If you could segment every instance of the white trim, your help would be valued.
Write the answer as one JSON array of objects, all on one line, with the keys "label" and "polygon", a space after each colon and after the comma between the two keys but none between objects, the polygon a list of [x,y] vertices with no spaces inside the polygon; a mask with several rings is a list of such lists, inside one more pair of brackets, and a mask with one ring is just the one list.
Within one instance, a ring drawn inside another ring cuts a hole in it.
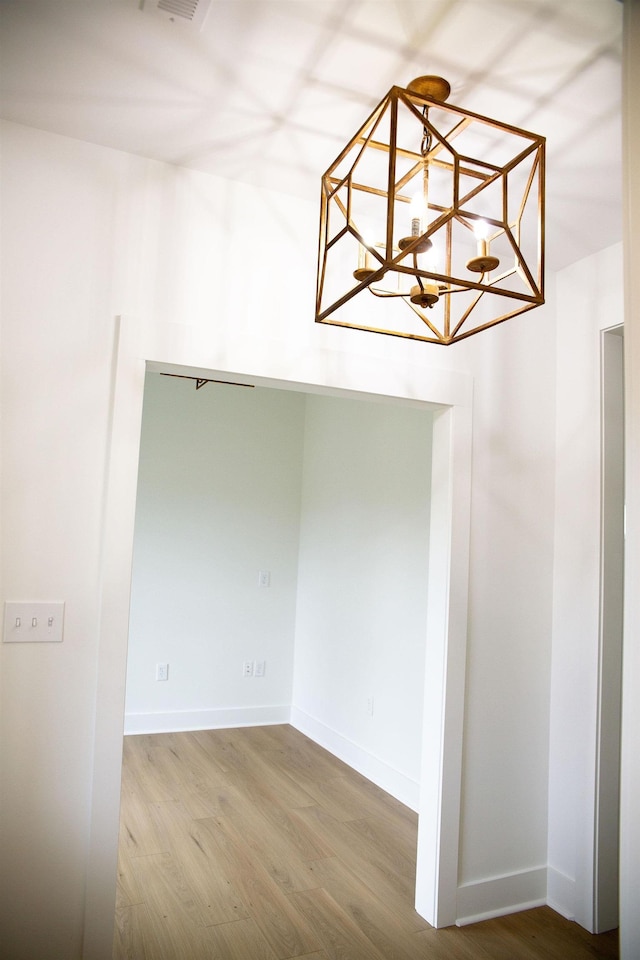
[{"label": "white trim", "polygon": [[187,711],[136,713],[125,714],[124,735],[151,734],[169,732],[180,732],[213,729],[233,728],[247,726],[259,726],[290,723],[290,705],[258,706],[260,707],[206,709]]},{"label": "white trim", "polygon": [[640,887],[640,761],[638,738],[640,723],[640,595],[638,588],[640,577],[640,273],[638,266],[640,255],[640,181],[637,170],[637,160],[640,147],[640,121],[637,92],[640,87],[640,3],[627,1],[623,6],[623,167],[625,335],[625,411],[626,415],[625,480],[627,515],[625,562],[621,767],[620,838],[620,955],[623,960],[633,960],[640,956],[640,910],[638,906],[638,891]]},{"label": "white trim", "polygon": [[426,647],[423,746],[418,838],[418,866],[416,882],[416,910],[435,928],[456,923],[458,913],[456,900],[460,823],[464,700],[466,657],[471,484],[471,445],[472,415],[471,406],[447,407],[434,416],[429,559],[428,612]]},{"label": "white trim", "polygon": [[456,923],[461,926],[541,906],[546,903],[547,876],[547,867],[540,867],[531,870],[521,871],[501,876],[463,884],[458,888],[458,909],[459,917]]},{"label": "white trim", "polygon": [[547,904],[559,914],[570,920],[575,920],[576,886],[576,881],[550,866],[547,869]]},{"label": "white trim", "polygon": [[592,922],[589,928],[595,934],[618,927],[620,760],[624,570],[624,324],[619,324],[600,332],[600,554],[597,695],[595,761],[595,806],[594,813]]},{"label": "white trim", "polygon": [[419,784],[404,774],[342,735],[294,706],[291,709],[291,725],[344,762],[402,803],[417,812],[419,803]]},{"label": "white trim", "polygon": [[118,316],[114,324],[108,448],[105,459],[105,483],[100,578],[99,642],[93,739],[93,766],[82,956],[84,960],[103,960],[112,942],[115,911],[123,729],[131,574],[137,481],[145,371],[144,361],[138,359],[134,323]]}]

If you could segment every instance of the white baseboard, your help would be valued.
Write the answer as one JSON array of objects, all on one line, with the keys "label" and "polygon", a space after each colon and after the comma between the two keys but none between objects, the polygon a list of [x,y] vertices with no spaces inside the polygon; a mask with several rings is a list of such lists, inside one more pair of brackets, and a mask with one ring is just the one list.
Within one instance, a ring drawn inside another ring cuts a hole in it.
[{"label": "white baseboard", "polygon": [[575,881],[554,868],[548,867],[547,902],[550,907],[569,920],[575,920],[576,886]]},{"label": "white baseboard", "polygon": [[547,867],[541,867],[534,869],[460,885],[458,889],[457,924],[460,926],[541,906],[547,904]]},{"label": "white baseboard", "polygon": [[131,713],[125,715],[124,734],[128,735],[186,731],[290,723],[290,705],[219,709],[207,709],[192,711],[178,711],[162,713]]},{"label": "white baseboard", "polygon": [[124,735],[148,734],[288,723],[343,761],[410,808],[417,812],[419,799],[419,784],[333,730],[294,707],[284,705],[278,706],[162,712],[132,713],[125,714]]},{"label": "white baseboard", "polygon": [[290,720],[291,725],[350,766],[411,809],[417,812],[419,803],[419,784],[391,766],[368,752],[342,735],[292,705]]}]

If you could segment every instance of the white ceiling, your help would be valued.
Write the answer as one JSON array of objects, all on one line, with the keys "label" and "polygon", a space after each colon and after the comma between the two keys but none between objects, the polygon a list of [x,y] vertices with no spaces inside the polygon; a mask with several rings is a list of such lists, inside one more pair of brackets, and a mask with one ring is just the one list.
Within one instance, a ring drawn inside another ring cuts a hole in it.
[{"label": "white ceiling", "polygon": [[556,269],[621,239],[620,115],[622,4],[614,0],[213,0],[202,29],[154,16],[139,0],[0,0],[0,114],[5,118],[39,128],[317,200],[321,175],[390,87],[426,73],[443,75],[452,84],[451,102],[548,137],[547,248],[549,266]]}]

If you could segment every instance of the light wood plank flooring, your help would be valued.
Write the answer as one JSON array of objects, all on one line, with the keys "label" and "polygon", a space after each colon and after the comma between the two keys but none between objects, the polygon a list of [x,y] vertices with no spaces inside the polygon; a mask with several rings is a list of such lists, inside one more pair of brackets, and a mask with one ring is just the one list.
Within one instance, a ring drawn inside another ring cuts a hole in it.
[{"label": "light wood plank flooring", "polygon": [[413,910],[417,818],[415,814],[288,725],[185,733],[125,737],[114,960],[431,960],[615,960],[618,955],[616,934],[594,937],[545,908],[461,928],[434,930]]}]

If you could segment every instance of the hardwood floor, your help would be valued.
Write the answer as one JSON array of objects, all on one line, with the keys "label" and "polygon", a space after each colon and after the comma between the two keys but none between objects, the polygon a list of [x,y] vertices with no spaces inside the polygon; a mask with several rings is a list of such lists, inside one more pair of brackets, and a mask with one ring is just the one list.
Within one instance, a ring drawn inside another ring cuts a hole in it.
[{"label": "hardwood floor", "polygon": [[594,937],[546,907],[461,928],[433,929],[413,910],[417,816],[412,812],[288,725],[125,737],[114,960],[420,960],[615,960],[618,955],[616,934]]}]

